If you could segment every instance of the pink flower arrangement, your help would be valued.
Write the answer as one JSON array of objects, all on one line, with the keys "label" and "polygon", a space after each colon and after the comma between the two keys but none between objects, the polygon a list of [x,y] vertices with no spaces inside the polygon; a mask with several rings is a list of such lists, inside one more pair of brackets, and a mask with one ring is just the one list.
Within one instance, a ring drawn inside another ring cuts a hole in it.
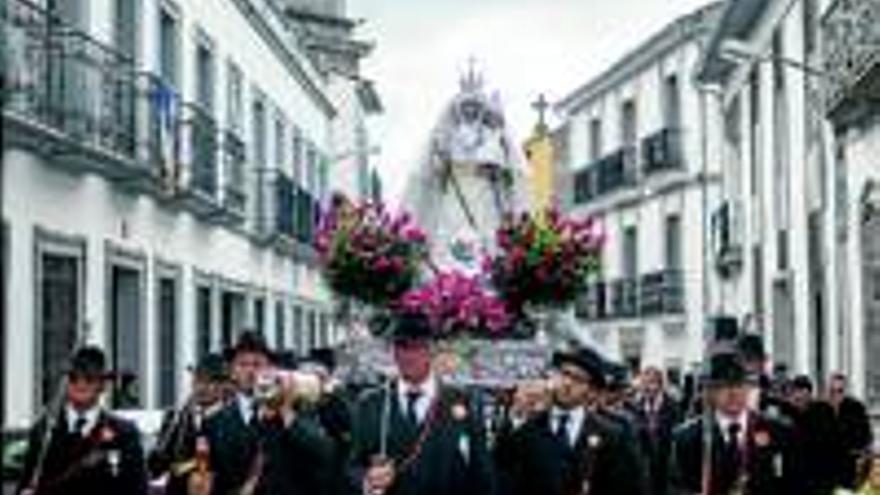
[{"label": "pink flower arrangement", "polygon": [[420,275],[421,264],[427,253],[426,235],[406,213],[391,213],[382,203],[368,202],[352,203],[343,196],[337,195],[321,220],[315,242],[315,246],[320,258],[324,276],[331,289],[339,295],[367,304],[384,305],[396,300],[416,284]]},{"label": "pink flower arrangement", "polygon": [[403,312],[425,314],[437,338],[452,338],[466,335],[486,338],[500,337],[512,327],[512,320],[503,301],[486,290],[475,277],[471,277],[457,271],[441,273],[425,285],[406,292],[398,301],[396,309]]},{"label": "pink flower arrangement", "polygon": [[607,238],[604,229],[597,219],[589,217],[580,220],[565,217],[556,208],[552,207],[537,214],[524,213],[516,217],[507,217],[496,233],[498,252],[485,258],[483,267],[498,292],[515,309],[527,304],[542,306],[564,306],[572,302],[586,288],[589,276],[600,268],[602,248]]}]

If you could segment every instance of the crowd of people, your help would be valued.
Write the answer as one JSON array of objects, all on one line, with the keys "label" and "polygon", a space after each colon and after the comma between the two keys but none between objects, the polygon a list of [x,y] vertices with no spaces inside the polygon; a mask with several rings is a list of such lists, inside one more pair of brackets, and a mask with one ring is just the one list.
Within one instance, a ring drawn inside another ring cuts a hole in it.
[{"label": "crowd of people", "polygon": [[192,394],[184,404],[168,412],[156,442],[145,453],[137,427],[101,407],[108,372],[102,350],[87,346],[76,352],[66,377],[62,406],[41,418],[31,432],[25,469],[17,492],[33,495],[102,493],[132,495],[159,493],[170,495],[496,495],[670,495],[675,494],[826,495],[846,493],[880,494],[880,459],[872,450],[871,428],[864,405],[847,394],[845,375],[833,374],[821,399],[810,377],[768,376],[761,338],[745,336],[710,351],[704,373],[687,388],[672,391],[661,368],[647,367],[634,376],[628,367],[611,362],[590,347],[576,346],[554,354],[545,378],[520,382],[504,390],[476,390],[448,384],[437,367],[428,323],[414,316],[396,320],[391,346],[397,373],[367,389],[337,380],[332,350],[318,350],[303,360],[273,352],[256,332],[243,332],[235,346],[223,354],[208,355],[192,368]]}]

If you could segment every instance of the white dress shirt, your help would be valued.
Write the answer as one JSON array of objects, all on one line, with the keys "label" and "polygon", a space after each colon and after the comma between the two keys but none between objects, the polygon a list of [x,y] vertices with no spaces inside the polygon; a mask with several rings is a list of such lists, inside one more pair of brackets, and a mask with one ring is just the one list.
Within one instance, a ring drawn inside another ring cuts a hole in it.
[{"label": "white dress shirt", "polygon": [[100,409],[97,405],[85,411],[78,411],[69,404],[66,407],[66,416],[68,431],[72,433],[76,433],[76,429],[77,423],[80,418],[84,418],[85,422],[79,433],[84,437],[88,436],[94,428],[97,423]]},{"label": "white dress shirt", "polygon": [[400,379],[397,384],[397,392],[400,409],[405,415],[408,408],[409,396],[409,392],[420,392],[415,404],[415,411],[418,422],[421,423],[425,420],[430,407],[437,395],[437,383],[433,376],[429,376],[422,384],[412,384]]},{"label": "white dress shirt", "polygon": [[585,412],[584,408],[578,407],[568,410],[554,407],[551,412],[551,429],[554,433],[558,430],[561,419],[564,415],[568,415],[568,421],[566,431],[569,446],[574,446],[576,443],[583,427]]},{"label": "white dress shirt", "polygon": [[250,423],[255,412],[255,401],[253,397],[239,392],[236,396],[236,401],[243,420],[246,425]]},{"label": "white dress shirt", "polygon": [[748,411],[744,411],[737,417],[733,417],[717,413],[716,414],[716,420],[720,428],[722,437],[725,442],[729,442],[729,428],[732,423],[739,423],[739,429],[736,440],[739,445],[743,445],[748,427]]}]

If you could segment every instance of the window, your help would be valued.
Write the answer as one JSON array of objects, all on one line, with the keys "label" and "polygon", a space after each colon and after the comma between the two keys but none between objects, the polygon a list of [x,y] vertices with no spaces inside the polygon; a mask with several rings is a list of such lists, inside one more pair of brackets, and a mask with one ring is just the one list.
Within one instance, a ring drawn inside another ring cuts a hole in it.
[{"label": "window", "polygon": [[601,120],[597,118],[593,118],[590,122],[590,146],[589,157],[591,161],[596,161],[601,157],[602,149],[602,124]]},{"label": "window", "polygon": [[243,76],[241,71],[235,63],[229,62],[227,70],[228,70],[227,119],[227,125],[236,132],[241,133],[244,121],[243,110]]},{"label": "window", "polygon": [[286,164],[285,160],[286,158],[286,126],[283,115],[279,113],[276,117],[275,122],[275,165],[279,170],[283,170],[286,172]]},{"label": "window", "polygon": [[637,122],[636,105],[634,100],[628,99],[622,105],[621,130],[622,142],[624,146],[635,146],[637,139]]},{"label": "window", "polygon": [[306,162],[306,188],[310,193],[314,194],[318,185],[317,168],[317,152],[313,145],[309,142],[308,146]]},{"label": "window", "polygon": [[753,196],[757,196],[759,192],[759,168],[758,164],[759,152],[759,145],[758,140],[760,135],[761,99],[761,90],[759,65],[752,69],[750,76],[750,148],[750,172],[751,176],[750,191]]},{"label": "window", "polygon": [[265,105],[261,98],[257,98],[253,103],[252,115],[253,123],[253,131],[254,163],[258,170],[266,167],[266,136]]},{"label": "window", "polygon": [[83,293],[82,289],[85,246],[75,241],[50,239],[38,231],[36,281],[37,287],[37,315],[39,342],[39,351],[36,370],[39,381],[39,393],[38,400],[40,404],[47,404],[57,391],[57,387],[78,339],[82,318]]},{"label": "window", "polygon": [[817,17],[817,0],[803,0],[803,21],[804,47],[805,53],[808,57],[815,51],[818,28]]},{"label": "window", "polygon": [[113,38],[114,46],[118,51],[126,56],[133,61],[137,59],[138,50],[137,45],[139,41],[139,16],[137,6],[137,0],[115,0],[114,5],[114,15]]},{"label": "window", "polygon": [[294,127],[293,132],[292,146],[293,178],[298,185],[303,186],[303,142],[301,132],[298,128]]},{"label": "window", "polygon": [[681,217],[677,214],[671,214],[666,217],[665,226],[665,250],[666,270],[671,271],[676,271],[681,269],[682,265],[682,253],[681,236],[682,232],[681,225]]},{"label": "window", "polygon": [[672,74],[666,77],[664,84],[663,111],[665,126],[670,129],[676,129],[680,127],[680,118],[681,106],[679,86],[677,75]]},{"label": "window", "polygon": [[292,327],[293,335],[293,341],[298,351],[303,351],[306,347],[303,341],[303,337],[305,336],[305,332],[303,318],[303,312],[302,308],[298,306],[293,306],[293,323]]},{"label": "window", "polygon": [[143,344],[142,338],[143,332],[142,328],[143,300],[142,294],[143,260],[127,260],[128,256],[123,255],[113,261],[110,270],[110,366],[119,374],[114,383],[112,398],[112,405],[117,408],[139,408],[145,405],[143,394],[142,356],[141,351]]},{"label": "window", "polygon": [[259,297],[254,299],[253,308],[254,313],[254,317],[253,322],[255,331],[261,335],[265,335],[265,301],[263,297]]},{"label": "window", "polygon": [[179,33],[180,29],[178,19],[168,8],[164,6],[160,8],[159,20],[160,24],[159,29],[159,67],[160,75],[164,82],[176,88],[179,88]]},{"label": "window", "polygon": [[158,304],[157,309],[157,320],[158,349],[157,358],[158,384],[158,405],[163,408],[175,405],[177,360],[176,355],[178,314],[177,309],[177,279],[172,277],[160,277],[158,282],[157,293]]},{"label": "window", "polygon": [[308,341],[307,339],[309,349],[317,347],[318,343],[318,326],[317,315],[315,311],[309,311],[308,314]]},{"label": "window", "polygon": [[622,258],[623,262],[622,271],[624,277],[630,279],[637,277],[638,271],[638,234],[636,226],[628,226],[624,231],[623,254]]},{"label": "window", "polygon": [[742,162],[742,109],[740,97],[736,96],[725,111],[724,118],[724,133],[726,144],[726,176],[723,182],[729,185],[729,192],[732,197],[739,197],[741,192]]},{"label": "window", "polygon": [[764,275],[763,258],[761,246],[757,244],[752,247],[753,277],[753,305],[755,312],[754,316],[756,327],[759,333],[763,331],[764,301],[764,293],[763,289]]},{"label": "window", "polygon": [[197,80],[196,97],[196,101],[204,110],[213,116],[214,102],[215,74],[215,69],[214,56],[207,41],[198,41],[196,49],[196,76]]},{"label": "window", "polygon": [[285,316],[284,303],[281,301],[277,301],[275,305],[275,348],[278,350],[284,350],[288,348],[285,332]]},{"label": "window", "polygon": [[212,329],[212,292],[210,287],[206,286],[198,286],[196,290],[196,360],[198,361],[211,351]]},{"label": "window", "polygon": [[318,157],[319,162],[318,167],[319,172],[318,173],[319,179],[317,197],[322,200],[327,196],[329,187],[329,166],[326,159],[323,154],[319,154]]}]

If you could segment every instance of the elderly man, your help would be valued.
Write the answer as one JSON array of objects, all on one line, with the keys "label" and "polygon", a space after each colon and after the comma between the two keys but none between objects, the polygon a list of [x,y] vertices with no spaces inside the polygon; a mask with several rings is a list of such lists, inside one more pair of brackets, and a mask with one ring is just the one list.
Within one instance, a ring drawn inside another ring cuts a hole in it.
[{"label": "elderly man", "polygon": [[553,358],[554,372],[551,400],[548,409],[535,413],[523,423],[499,437],[496,446],[496,455],[500,477],[503,481],[500,492],[512,495],[584,495],[593,494],[640,495],[648,493],[643,464],[638,454],[635,440],[624,432],[620,426],[592,411],[589,405],[606,379],[605,361],[592,349],[582,348],[573,351],[556,353]]},{"label": "elderly man", "polygon": [[[796,454],[791,430],[781,421],[749,408],[749,396],[752,389],[739,354],[732,352],[720,352],[710,357],[710,367],[705,384],[711,410],[706,424],[707,416],[702,416],[683,425],[674,434],[672,452],[673,466],[671,475],[674,493],[716,495],[725,495],[733,493],[747,493],[751,495],[773,495],[802,493],[799,476],[801,465]],[[707,426],[711,432],[710,469],[704,469],[705,442],[704,430]]]},{"label": "elderly man", "polygon": [[393,325],[393,353],[398,375],[383,388],[366,392],[358,402],[355,416],[353,465],[351,471],[357,489],[369,495],[481,495],[494,493],[494,483],[481,408],[468,393],[442,385],[432,369],[432,332],[427,320],[419,315],[398,315]]}]

